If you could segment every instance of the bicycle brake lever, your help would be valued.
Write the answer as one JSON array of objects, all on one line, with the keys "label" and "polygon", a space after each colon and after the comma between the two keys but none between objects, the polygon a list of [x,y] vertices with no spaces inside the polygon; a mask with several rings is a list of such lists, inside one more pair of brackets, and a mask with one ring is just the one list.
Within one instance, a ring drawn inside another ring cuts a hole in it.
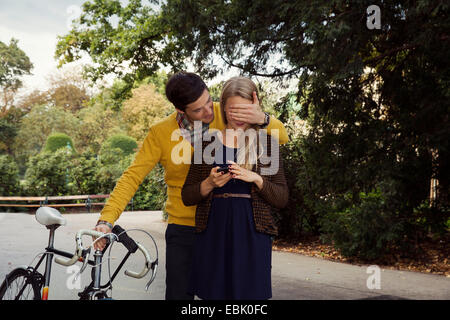
[{"label": "bicycle brake lever", "polygon": [[86,250],[86,254],[83,258],[83,264],[80,270],[77,274],[74,279],[75,282],[79,276],[83,273],[86,268],[88,264],[91,248],[89,248]]},{"label": "bicycle brake lever", "polygon": [[154,280],[156,276],[158,264],[158,262],[156,259],[151,265],[152,275],[149,281],[146,285],[145,290],[148,291],[150,285]]}]

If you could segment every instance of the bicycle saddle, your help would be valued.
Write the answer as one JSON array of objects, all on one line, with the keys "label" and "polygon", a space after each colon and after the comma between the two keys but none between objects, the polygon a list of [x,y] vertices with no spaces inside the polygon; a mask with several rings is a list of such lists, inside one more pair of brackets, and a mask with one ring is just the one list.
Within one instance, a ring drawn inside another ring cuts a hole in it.
[{"label": "bicycle saddle", "polygon": [[53,225],[66,225],[66,220],[61,214],[59,211],[53,208],[49,207],[40,207],[36,212],[35,217],[37,221],[41,224],[46,226]]}]

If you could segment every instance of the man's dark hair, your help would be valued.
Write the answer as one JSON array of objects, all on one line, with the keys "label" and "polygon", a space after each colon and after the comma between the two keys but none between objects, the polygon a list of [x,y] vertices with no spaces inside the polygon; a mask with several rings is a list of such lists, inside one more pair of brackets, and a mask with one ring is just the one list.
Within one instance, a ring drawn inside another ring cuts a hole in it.
[{"label": "man's dark hair", "polygon": [[187,105],[197,100],[202,94],[207,87],[203,80],[196,74],[187,72],[178,72],[171,76],[168,81],[165,89],[168,100],[179,110],[184,111]]}]

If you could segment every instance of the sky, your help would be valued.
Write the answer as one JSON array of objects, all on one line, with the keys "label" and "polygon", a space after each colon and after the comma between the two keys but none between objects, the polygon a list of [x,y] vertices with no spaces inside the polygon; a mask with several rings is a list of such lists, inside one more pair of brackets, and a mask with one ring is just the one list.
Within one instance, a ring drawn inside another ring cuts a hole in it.
[{"label": "sky", "polygon": [[0,41],[9,44],[11,37],[19,40],[18,46],[27,54],[34,66],[31,76],[24,76],[22,79],[24,86],[22,90],[43,89],[47,86],[46,76],[57,70],[57,64],[54,55],[58,35],[63,35],[69,32],[70,22],[81,9],[80,8],[84,0],[0,0]]}]

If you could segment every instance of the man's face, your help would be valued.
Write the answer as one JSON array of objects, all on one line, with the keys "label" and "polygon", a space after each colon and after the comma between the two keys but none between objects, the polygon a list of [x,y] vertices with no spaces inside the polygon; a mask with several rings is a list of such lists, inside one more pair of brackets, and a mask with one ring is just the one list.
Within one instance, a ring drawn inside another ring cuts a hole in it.
[{"label": "man's face", "polygon": [[195,101],[187,105],[185,111],[178,110],[178,112],[187,114],[188,119],[192,122],[197,121],[201,121],[204,123],[211,123],[214,119],[214,115],[213,102],[211,98],[207,89],[205,89],[201,96]]}]

